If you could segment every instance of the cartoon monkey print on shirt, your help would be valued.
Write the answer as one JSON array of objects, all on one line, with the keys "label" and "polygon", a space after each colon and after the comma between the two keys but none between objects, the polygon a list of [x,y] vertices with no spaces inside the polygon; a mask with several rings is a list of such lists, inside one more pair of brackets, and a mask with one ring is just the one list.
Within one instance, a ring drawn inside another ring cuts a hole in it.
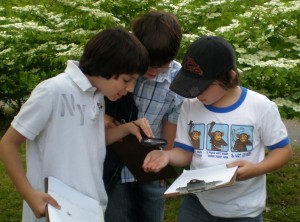
[{"label": "cartoon monkey print on shirt", "polygon": [[215,124],[215,122],[212,122],[209,129],[208,134],[209,138],[210,136],[211,150],[214,151],[222,151],[223,146],[227,146],[228,145],[224,140],[222,137],[223,137],[224,133],[220,131],[216,131],[212,132],[213,128]]},{"label": "cartoon monkey print on shirt", "polygon": [[231,150],[234,152],[245,152],[252,151],[253,149],[253,126],[249,125],[232,125],[231,128]]},{"label": "cartoon monkey print on shirt", "polygon": [[195,123],[194,125],[192,119],[189,124],[189,135],[192,141],[192,142],[194,149],[199,149],[200,143],[200,137],[201,133],[200,131],[196,131],[195,128]]},{"label": "cartoon monkey print on shirt", "polygon": [[251,136],[245,133],[240,133],[242,134],[236,134],[237,139],[236,140],[234,145],[233,150],[241,152],[243,151],[247,151],[247,147],[248,145],[252,145],[252,143],[249,139],[250,137]]}]

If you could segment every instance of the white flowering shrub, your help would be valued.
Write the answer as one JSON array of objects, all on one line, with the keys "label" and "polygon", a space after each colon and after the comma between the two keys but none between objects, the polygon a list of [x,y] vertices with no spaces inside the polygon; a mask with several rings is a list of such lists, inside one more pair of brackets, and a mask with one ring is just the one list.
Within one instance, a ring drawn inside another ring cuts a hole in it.
[{"label": "white flowering shrub", "polygon": [[83,47],[90,37],[101,29],[114,26],[122,26],[129,29],[131,21],[138,16],[150,10],[165,10],[177,15],[183,30],[183,39],[181,48],[177,59],[181,60],[189,44],[202,35],[219,35],[229,40],[235,48],[237,53],[237,65],[242,75],[242,85],[249,88],[262,92],[277,103],[283,116],[288,118],[295,117],[300,117],[299,107],[300,101],[300,37],[299,31],[300,1],[294,0],[253,0],[249,1],[235,0],[122,0],[115,1],[109,0],[93,1],[89,0],[9,0],[0,5],[0,101],[15,104],[18,109],[37,83],[63,71],[67,59],[78,59],[82,52]]}]

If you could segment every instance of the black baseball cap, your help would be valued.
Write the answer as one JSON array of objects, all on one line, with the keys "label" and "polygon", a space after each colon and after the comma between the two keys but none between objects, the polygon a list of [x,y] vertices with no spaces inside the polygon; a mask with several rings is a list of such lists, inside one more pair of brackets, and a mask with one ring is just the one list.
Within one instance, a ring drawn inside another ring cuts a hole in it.
[{"label": "black baseball cap", "polygon": [[233,48],[231,44],[224,39],[220,37],[216,36],[203,36],[197,40],[192,43],[188,49],[184,57],[181,68],[176,76],[170,85],[170,89],[176,93],[186,98],[194,98],[198,96],[203,92],[219,77],[228,73],[228,71],[235,67],[235,53]]}]

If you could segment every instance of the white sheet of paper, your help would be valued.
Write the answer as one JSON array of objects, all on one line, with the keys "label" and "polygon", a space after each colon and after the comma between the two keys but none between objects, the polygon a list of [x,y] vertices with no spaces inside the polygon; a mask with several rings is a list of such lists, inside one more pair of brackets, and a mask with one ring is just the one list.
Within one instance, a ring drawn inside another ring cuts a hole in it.
[{"label": "white sheet of paper", "polygon": [[175,190],[180,187],[184,187],[188,185],[186,184],[191,181],[193,179],[203,180],[206,182],[219,181],[219,180],[223,181],[217,185],[222,185],[228,183],[231,179],[236,171],[237,167],[227,168],[225,163],[220,165],[212,166],[213,167],[204,168],[193,170],[184,170],[182,174],[174,181],[170,187],[166,190],[164,194],[169,194],[179,192]]},{"label": "white sheet of paper", "polygon": [[48,206],[48,210],[50,222],[82,222],[86,221],[91,222],[104,222],[103,214],[102,209],[98,201],[87,196],[81,193],[69,186],[68,186],[57,179],[53,177],[48,177],[48,193],[60,204],[61,208],[60,211],[49,204]]}]

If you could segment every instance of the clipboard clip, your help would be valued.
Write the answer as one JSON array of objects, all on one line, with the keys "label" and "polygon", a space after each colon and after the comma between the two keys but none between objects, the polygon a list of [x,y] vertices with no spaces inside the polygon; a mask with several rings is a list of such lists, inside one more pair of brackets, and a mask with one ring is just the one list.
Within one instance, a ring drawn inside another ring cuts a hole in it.
[{"label": "clipboard clip", "polygon": [[203,180],[193,179],[188,182],[186,187],[180,187],[175,190],[179,191],[181,194],[194,193],[200,192],[211,189],[215,187],[219,184],[223,182],[223,181],[220,180],[216,181],[206,182]]}]

